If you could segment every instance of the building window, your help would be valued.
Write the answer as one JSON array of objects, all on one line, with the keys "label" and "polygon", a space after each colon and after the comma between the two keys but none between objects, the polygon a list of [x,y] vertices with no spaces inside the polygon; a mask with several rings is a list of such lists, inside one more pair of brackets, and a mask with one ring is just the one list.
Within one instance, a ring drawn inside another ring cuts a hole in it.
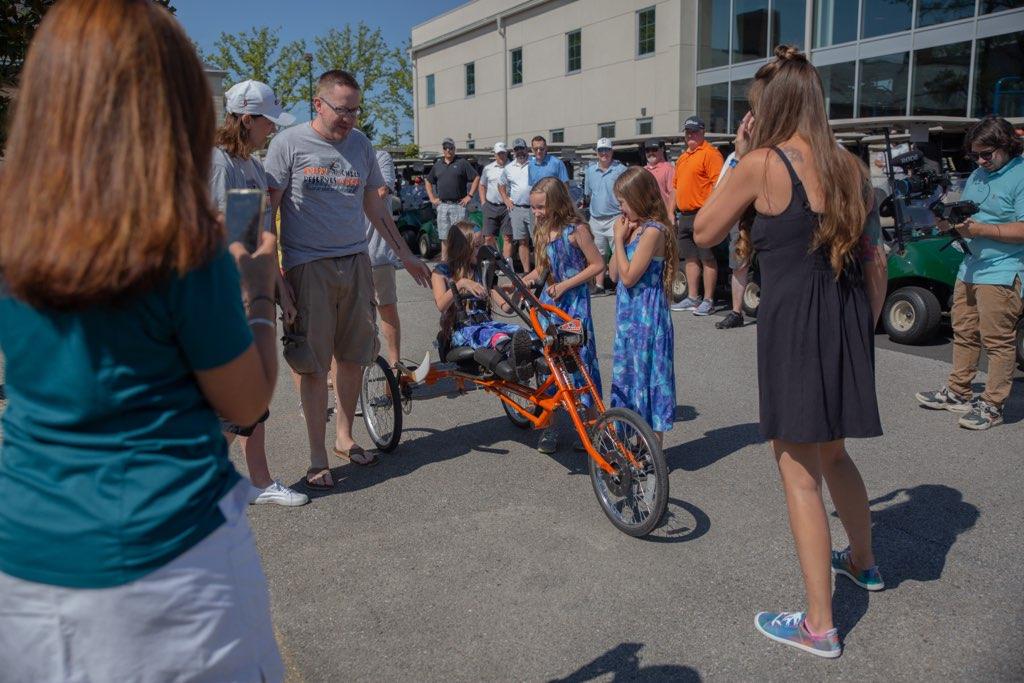
[{"label": "building window", "polygon": [[705,121],[708,133],[728,133],[728,120],[729,90],[728,83],[720,83],[715,85],[699,86],[696,91],[697,99],[696,114]]},{"label": "building window", "polygon": [[975,0],[918,0],[916,27],[924,27],[974,16]]},{"label": "building window", "polygon": [[467,63],[465,66],[465,90],[466,98],[475,95],[475,63]]},{"label": "building window", "polygon": [[476,141],[473,139],[468,139],[466,142],[466,149],[467,149],[471,150],[476,149]]},{"label": "building window", "polygon": [[901,53],[862,60],[860,64],[860,79],[858,116],[882,117],[905,116],[907,107],[906,103],[908,80],[909,53]]},{"label": "building window", "polygon": [[820,48],[855,41],[857,37],[858,11],[858,2],[848,0],[815,0],[814,13],[814,48]]},{"label": "building window", "polygon": [[598,138],[614,138],[616,133],[616,125],[614,122],[598,123]]},{"label": "building window", "polygon": [[806,0],[772,0],[771,7],[771,36],[768,47],[772,49],[779,44],[794,45],[804,49],[806,11]]},{"label": "building window", "polygon": [[919,50],[914,53],[914,60],[911,115],[967,116],[971,44],[969,40],[960,43]]},{"label": "building window", "polygon": [[426,75],[426,102],[428,107],[435,104],[435,74]]},{"label": "building window", "polygon": [[637,12],[638,40],[637,54],[640,56],[655,53],[655,8],[651,7]]},{"label": "building window", "polygon": [[698,69],[712,68],[727,65],[729,60],[730,7],[728,2],[709,0],[700,0],[698,7]]},{"label": "building window", "polygon": [[1021,65],[1024,61],[1024,45],[1021,41],[1021,33],[1018,32],[977,40],[975,63],[973,116],[980,117],[992,113],[1005,117],[1024,117],[1024,81],[1021,77]]},{"label": "building window", "polygon": [[653,119],[649,117],[645,118],[636,119],[636,135],[649,135],[653,133]]},{"label": "building window", "polygon": [[869,38],[909,30],[911,26],[913,0],[863,0],[862,13],[862,27],[861,38]]},{"label": "building window", "polygon": [[854,118],[854,98],[856,82],[855,75],[855,62],[848,62],[816,67],[822,82],[828,118],[833,119],[843,119]]},{"label": "building window", "polygon": [[549,131],[549,137],[551,143],[564,143],[564,129],[553,129]]},{"label": "building window", "polygon": [[1024,1],[1020,0],[981,0],[980,7],[980,13],[984,14],[1018,8],[1024,7]]},{"label": "building window", "polygon": [[743,118],[750,111],[750,107],[747,95],[748,91],[753,79],[744,79],[731,82],[731,122],[729,128],[729,132],[735,132]]},{"label": "building window", "polygon": [[567,73],[572,73],[580,71],[582,64],[581,41],[581,30],[576,30],[566,34],[567,48]]},{"label": "building window", "polygon": [[520,85],[523,81],[523,59],[522,48],[516,48],[511,51],[511,86]]},{"label": "building window", "polygon": [[734,0],[733,9],[732,63],[737,63],[757,59],[767,58],[768,18],[768,0]]}]

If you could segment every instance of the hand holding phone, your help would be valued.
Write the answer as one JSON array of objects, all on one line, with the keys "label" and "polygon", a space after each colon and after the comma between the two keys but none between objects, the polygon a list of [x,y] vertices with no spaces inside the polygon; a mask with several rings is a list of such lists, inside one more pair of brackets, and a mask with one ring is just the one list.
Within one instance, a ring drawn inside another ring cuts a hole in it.
[{"label": "hand holding phone", "polygon": [[239,242],[251,253],[256,251],[260,243],[260,236],[265,208],[266,194],[260,190],[250,189],[232,189],[227,191],[227,198],[225,216],[225,221],[228,243]]}]

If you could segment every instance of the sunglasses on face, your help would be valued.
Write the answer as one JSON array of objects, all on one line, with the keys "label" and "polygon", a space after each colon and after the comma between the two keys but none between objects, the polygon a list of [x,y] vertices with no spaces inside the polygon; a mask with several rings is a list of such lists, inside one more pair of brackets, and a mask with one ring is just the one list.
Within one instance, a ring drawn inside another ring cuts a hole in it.
[{"label": "sunglasses on face", "polygon": [[981,152],[971,152],[966,155],[971,160],[976,162],[980,159],[984,161],[991,161],[996,151],[997,150],[989,150]]}]

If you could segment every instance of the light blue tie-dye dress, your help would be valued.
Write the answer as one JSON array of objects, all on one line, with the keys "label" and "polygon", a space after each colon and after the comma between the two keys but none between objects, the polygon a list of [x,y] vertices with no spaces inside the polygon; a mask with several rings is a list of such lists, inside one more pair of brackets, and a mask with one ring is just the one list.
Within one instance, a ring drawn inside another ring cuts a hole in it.
[{"label": "light blue tie-dye dress", "polygon": [[[588,283],[585,282],[567,291],[556,301],[551,298],[545,286],[540,298],[543,303],[555,305],[572,317],[581,320],[587,332],[587,344],[580,349],[580,357],[596,387],[599,394],[603,395],[591,309],[591,304]],[[563,229],[561,237],[549,243],[546,250],[552,276],[555,282],[561,282],[575,277],[589,265],[581,249],[570,242],[570,236],[575,232],[576,226],[571,224]],[[575,373],[573,377],[574,385],[578,387],[583,385],[582,373]],[[593,402],[589,393],[583,395],[582,399],[585,405],[591,406]]]},{"label": "light blue tie-dye dress", "polygon": [[[655,431],[662,432],[672,430],[676,407],[674,368],[674,329],[662,280],[665,263],[663,257],[654,257],[640,280],[628,288],[620,281],[617,286],[616,317],[616,332],[613,357],[611,405],[632,409],[645,419]],[[653,229],[665,231],[665,227],[653,221],[641,226],[625,249],[626,258],[632,260],[643,232]]]},{"label": "light blue tie-dye dress", "polygon": [[[496,321],[490,318],[486,300],[471,298],[469,305],[470,322],[457,327],[452,333],[450,342],[452,347],[468,346],[474,349],[489,348],[494,346],[493,341],[496,336],[510,336],[520,329],[525,329],[518,325]],[[434,271],[450,280],[451,276],[451,269],[447,263],[441,263],[435,266]]]}]

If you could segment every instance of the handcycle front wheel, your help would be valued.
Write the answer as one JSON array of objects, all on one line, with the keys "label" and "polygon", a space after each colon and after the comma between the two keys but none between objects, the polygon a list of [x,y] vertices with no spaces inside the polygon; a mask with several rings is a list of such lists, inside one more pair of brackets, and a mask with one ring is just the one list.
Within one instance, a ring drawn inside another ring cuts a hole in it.
[{"label": "handcycle front wheel", "polygon": [[401,437],[403,416],[401,394],[396,376],[384,358],[378,356],[375,361],[364,369],[360,394],[363,408],[363,419],[366,429],[376,448],[383,452],[393,451],[397,446]]},{"label": "handcycle front wheel", "polygon": [[598,417],[591,431],[591,440],[596,451],[615,469],[614,473],[605,472],[593,458],[589,458],[589,474],[596,497],[606,515],[615,527],[627,534],[636,537],[647,535],[658,525],[666,512],[669,486],[667,465],[663,451],[651,427],[635,411],[618,407],[607,410]]}]

